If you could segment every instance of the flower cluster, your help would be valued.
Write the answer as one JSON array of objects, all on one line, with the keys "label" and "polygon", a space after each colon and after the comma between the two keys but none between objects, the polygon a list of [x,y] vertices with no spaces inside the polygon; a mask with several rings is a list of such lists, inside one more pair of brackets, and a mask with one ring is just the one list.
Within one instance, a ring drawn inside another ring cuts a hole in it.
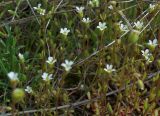
[{"label": "flower cluster", "polygon": [[148,63],[152,62],[151,58],[152,54],[150,53],[149,49],[145,49],[147,50],[141,50],[142,54],[143,57],[144,55],[144,57],[147,62]]},{"label": "flower cluster", "polygon": [[135,27],[139,30],[142,29],[143,25],[143,22],[137,21],[138,22],[134,22]]},{"label": "flower cluster", "polygon": [[18,56],[20,60],[20,61],[24,62],[25,61],[24,56],[23,54],[19,53]]},{"label": "flower cluster", "polygon": [[28,86],[27,86],[25,90],[26,92],[30,94],[31,93],[33,93],[32,87]]},{"label": "flower cluster", "polygon": [[149,11],[151,12],[155,10],[157,6],[157,4],[149,4]]},{"label": "flower cluster", "polygon": [[61,64],[62,68],[63,66],[68,73],[71,69],[74,62],[73,61],[65,60],[65,62]]},{"label": "flower cluster", "polygon": [[41,4],[37,4],[39,5],[36,7],[32,7],[41,15],[45,15],[46,10],[41,8]]},{"label": "flower cluster", "polygon": [[53,65],[57,60],[52,57],[49,56],[46,62],[47,63],[51,65]]},{"label": "flower cluster", "polygon": [[67,36],[70,31],[69,29],[65,28],[61,28],[60,31],[60,33],[66,36]]},{"label": "flower cluster", "polygon": [[113,6],[111,5],[110,5],[107,7],[111,10],[113,10]]},{"label": "flower cluster", "polygon": [[106,68],[105,66],[104,70],[109,73],[116,71],[116,69],[114,69],[112,64],[110,65],[111,64],[106,64]]},{"label": "flower cluster", "polygon": [[156,39],[152,40],[149,40],[149,43],[148,41],[147,45],[149,49],[141,50],[142,55],[145,59],[147,62],[148,63],[152,62],[153,60],[153,56],[151,52],[149,51],[154,51],[156,46],[158,45],[158,40]]},{"label": "flower cluster", "polygon": [[82,7],[76,7],[76,11],[79,13],[83,13],[83,10],[86,8]]},{"label": "flower cluster", "polygon": [[45,72],[42,74],[42,79],[45,81],[49,81],[53,79],[52,76],[52,74],[49,74]]},{"label": "flower cluster", "polygon": [[18,77],[18,73],[12,72],[10,72],[6,75],[8,76],[10,80],[15,81],[19,81]]},{"label": "flower cluster", "polygon": [[118,24],[119,25],[119,29],[123,32],[125,32],[129,30],[127,25],[124,25],[121,20]]},{"label": "flower cluster", "polygon": [[152,40],[154,41],[150,40],[149,39],[148,45],[150,45],[156,47],[158,44],[158,40],[156,39]]},{"label": "flower cluster", "polygon": [[155,9],[156,5],[154,4],[149,4],[149,8],[153,10]]},{"label": "flower cluster", "polygon": [[101,23],[103,22],[99,22],[99,25],[96,27],[101,30],[99,31],[102,31],[107,28],[106,23],[105,22]]},{"label": "flower cluster", "polygon": [[88,16],[87,18],[83,18],[82,21],[82,22],[87,24],[91,22],[90,18]]},{"label": "flower cluster", "polygon": [[89,2],[89,6],[90,5],[93,7],[99,7],[99,3],[100,5],[99,0],[90,0]]}]

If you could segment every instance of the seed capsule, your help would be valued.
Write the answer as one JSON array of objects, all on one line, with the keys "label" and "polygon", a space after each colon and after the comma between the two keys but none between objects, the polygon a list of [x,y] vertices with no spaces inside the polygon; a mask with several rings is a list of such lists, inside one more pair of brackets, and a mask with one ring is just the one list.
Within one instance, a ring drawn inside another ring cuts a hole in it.
[{"label": "seed capsule", "polygon": [[137,42],[139,38],[140,32],[136,30],[131,30],[130,34],[129,32],[128,42],[131,43],[136,43]]},{"label": "seed capsule", "polygon": [[13,90],[12,95],[12,99],[14,103],[15,101],[15,103],[23,101],[24,97],[25,97],[25,93],[23,89],[19,88],[15,88],[17,89]]},{"label": "seed capsule", "polygon": [[144,90],[144,85],[143,81],[139,79],[137,83],[138,84],[138,88],[142,90]]}]

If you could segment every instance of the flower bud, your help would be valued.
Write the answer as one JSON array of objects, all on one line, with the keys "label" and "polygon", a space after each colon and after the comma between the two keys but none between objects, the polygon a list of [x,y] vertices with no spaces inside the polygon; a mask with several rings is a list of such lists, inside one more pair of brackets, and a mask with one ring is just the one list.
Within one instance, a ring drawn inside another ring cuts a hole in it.
[{"label": "flower bud", "polygon": [[81,19],[82,19],[84,15],[82,11],[81,13],[78,14]]},{"label": "flower bud", "polygon": [[83,13],[84,7],[76,7],[76,11],[77,11],[80,18],[83,18],[84,13],[83,15]]},{"label": "flower bud", "polygon": [[13,89],[14,88],[18,85],[19,81],[17,80],[10,80],[10,85]]},{"label": "flower bud", "polygon": [[15,88],[17,89],[13,90],[12,95],[12,99],[14,103],[15,101],[15,103],[23,101],[24,97],[25,97],[25,93],[23,89],[19,88]]},{"label": "flower bud", "polygon": [[139,73],[134,73],[133,76],[137,78],[140,78],[141,76],[141,74]]},{"label": "flower bud", "polygon": [[107,105],[107,108],[110,114],[114,113],[113,112],[112,106],[111,106],[109,102]]},{"label": "flower bud", "polygon": [[154,56],[152,56],[154,55],[150,56],[150,60],[151,62],[154,61]]},{"label": "flower bud", "polygon": [[115,22],[117,23],[113,23],[115,24],[113,25],[115,30],[119,32],[120,32],[119,23]]},{"label": "flower bud", "polygon": [[130,34],[129,32],[128,42],[132,43],[136,43],[137,42],[139,38],[140,32],[136,30],[131,30]]},{"label": "flower bud", "polygon": [[147,110],[148,108],[148,100],[147,98],[144,102],[144,109]]},{"label": "flower bud", "polygon": [[99,7],[100,3],[99,4],[99,0],[91,0],[93,1],[89,1],[89,3],[91,6],[92,7]]},{"label": "flower bud", "polygon": [[147,42],[147,47],[152,51],[156,50],[155,49],[158,44],[158,40],[156,39],[152,40],[149,40],[148,44]]},{"label": "flower bud", "polygon": [[10,71],[12,72],[10,72],[6,75],[8,76],[10,80],[10,84],[12,88],[15,88],[19,82],[18,75],[18,73],[14,72]]},{"label": "flower bud", "polygon": [[120,45],[122,41],[120,40],[122,39],[117,39],[117,44]]},{"label": "flower bud", "polygon": [[152,45],[148,45],[148,49],[149,47],[150,51],[154,51],[156,47],[157,46]]},{"label": "flower bud", "polygon": [[6,109],[7,111],[11,111],[13,109],[11,107],[7,106]]},{"label": "flower bud", "polygon": [[149,11],[150,13],[154,11],[156,9],[157,5],[155,4],[149,4]]},{"label": "flower bud", "polygon": [[144,90],[144,85],[143,81],[139,79],[137,83],[138,84],[138,88],[142,90]]},{"label": "flower bud", "polygon": [[20,53],[18,55],[20,61],[23,63],[25,62],[24,55]]}]

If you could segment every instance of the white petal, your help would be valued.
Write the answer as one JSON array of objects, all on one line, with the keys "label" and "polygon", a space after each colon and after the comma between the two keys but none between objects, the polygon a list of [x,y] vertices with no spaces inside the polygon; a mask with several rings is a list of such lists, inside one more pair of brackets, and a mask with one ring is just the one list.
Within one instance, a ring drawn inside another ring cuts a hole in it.
[{"label": "white petal", "polygon": [[154,39],[153,42],[153,44],[157,44],[158,40],[157,42],[157,39]]},{"label": "white petal", "polygon": [[62,63],[61,66],[66,67],[66,64],[64,63]]}]

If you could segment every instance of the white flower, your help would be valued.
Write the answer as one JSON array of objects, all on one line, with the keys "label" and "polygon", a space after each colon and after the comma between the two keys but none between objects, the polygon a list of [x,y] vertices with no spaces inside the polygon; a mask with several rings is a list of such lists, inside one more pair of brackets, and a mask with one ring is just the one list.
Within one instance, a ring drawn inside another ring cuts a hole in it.
[{"label": "white flower", "polygon": [[83,84],[81,84],[80,87],[81,90],[84,90],[85,89],[85,85]]},{"label": "white flower", "polygon": [[93,7],[98,7],[99,5],[99,0],[91,0],[93,1],[90,0],[89,2],[89,6],[90,5]]},{"label": "white flower", "polygon": [[99,25],[96,27],[98,28],[102,31],[107,28],[105,21],[104,23],[100,22],[99,21]]},{"label": "white flower", "polygon": [[148,62],[152,62],[150,58],[152,55],[149,50],[150,49],[145,49],[147,50],[141,50],[142,54],[147,61]]},{"label": "white flower", "polygon": [[70,71],[71,67],[72,69],[73,61],[65,60],[65,63],[62,63],[61,66],[63,66],[67,72]]},{"label": "white flower", "polygon": [[116,71],[116,69],[113,69],[113,65],[106,64],[106,68],[104,68],[105,71],[109,73],[114,72],[112,71]]},{"label": "white flower", "polygon": [[42,74],[42,79],[45,81],[50,81],[52,78],[53,80],[52,75],[53,74],[49,74],[45,72]]},{"label": "white flower", "polygon": [[113,6],[111,5],[110,5],[107,7],[111,10],[113,10]]},{"label": "white flower", "polygon": [[142,29],[143,25],[143,22],[137,21],[138,22],[134,22],[134,26],[135,25],[137,29]]},{"label": "white flower", "polygon": [[119,24],[119,27],[121,31],[126,31],[124,32],[128,31],[128,26],[123,24]]},{"label": "white flower", "polygon": [[41,5],[40,2],[37,7],[33,7],[35,10],[40,9]]},{"label": "white flower", "polygon": [[37,4],[39,5],[36,7],[32,7],[41,15],[45,15],[46,10],[41,8],[41,4]]},{"label": "white flower", "polygon": [[47,61],[46,62],[51,65],[55,63],[57,60],[52,57],[49,56]]},{"label": "white flower", "polygon": [[10,72],[6,75],[8,76],[10,80],[17,81],[19,81],[18,77],[18,73],[12,72]]},{"label": "white flower", "polygon": [[21,61],[24,61],[24,58],[23,54],[19,53],[18,56]]},{"label": "white flower", "polygon": [[27,93],[33,93],[33,91],[31,87],[29,86],[27,86],[25,90]]},{"label": "white flower", "polygon": [[150,39],[148,44],[150,45],[157,46],[158,44],[158,40],[156,39],[152,40],[154,41],[151,40]]},{"label": "white flower", "polygon": [[84,7],[76,7],[76,11],[79,13],[82,13],[84,9]]},{"label": "white flower", "polygon": [[46,13],[45,9],[41,9],[39,13],[41,14],[39,15],[45,15],[45,11]]},{"label": "white flower", "polygon": [[61,28],[60,31],[60,33],[66,36],[67,36],[70,31],[69,29],[65,28]]},{"label": "white flower", "polygon": [[90,0],[89,2],[89,6],[90,5],[93,7],[94,6],[93,1]]},{"label": "white flower", "polygon": [[92,21],[87,17],[88,18],[84,18],[83,17],[82,22],[86,23],[90,23]]},{"label": "white flower", "polygon": [[156,6],[155,4],[149,4],[149,8],[152,10],[154,10]]}]

